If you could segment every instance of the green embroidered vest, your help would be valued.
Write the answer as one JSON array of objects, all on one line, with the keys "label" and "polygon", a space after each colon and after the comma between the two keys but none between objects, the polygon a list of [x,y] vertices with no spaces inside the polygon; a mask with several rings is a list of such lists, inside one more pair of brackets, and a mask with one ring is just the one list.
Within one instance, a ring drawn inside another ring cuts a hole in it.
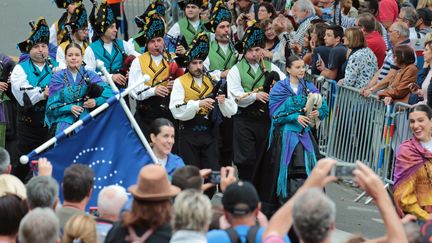
[{"label": "green embroidered vest", "polygon": [[201,25],[198,28],[198,30],[195,30],[193,26],[187,19],[188,18],[182,18],[178,21],[180,28],[180,34],[184,36],[186,41],[188,45],[192,45],[191,44],[196,34],[199,33],[202,28]]},{"label": "green embroidered vest", "polygon": [[[264,83],[265,78],[262,72],[262,71],[261,67],[256,70],[256,73],[244,57],[237,65],[238,70],[239,70],[241,81],[242,86],[245,92],[250,92],[257,88],[262,87]],[[267,61],[264,61],[265,66],[267,70],[271,71],[271,63]]]},{"label": "green embroidered vest", "polygon": [[212,70],[219,70],[223,71],[227,69],[229,69],[236,64],[237,60],[235,53],[232,47],[230,46],[228,47],[226,55],[223,50],[220,46],[219,46],[217,41],[212,41],[210,45],[209,55],[208,55],[210,63],[209,69]]}]

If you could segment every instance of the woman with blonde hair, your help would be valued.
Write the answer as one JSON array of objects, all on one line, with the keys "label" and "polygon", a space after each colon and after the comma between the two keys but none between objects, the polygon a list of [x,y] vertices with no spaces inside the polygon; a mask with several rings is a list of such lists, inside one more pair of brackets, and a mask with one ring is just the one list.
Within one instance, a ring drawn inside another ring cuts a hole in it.
[{"label": "woman with blonde hair", "polygon": [[373,77],[373,76],[378,69],[378,64],[377,59],[375,55],[370,48],[368,48],[363,32],[357,27],[349,28],[345,31],[344,43],[349,49],[349,55],[346,62],[342,67],[342,69],[345,69],[345,75],[344,79],[339,80],[338,84],[352,87],[360,89],[366,86]]},{"label": "woman with blonde hair", "polygon": [[84,243],[92,243],[97,242],[96,222],[91,216],[87,215],[75,215],[67,221],[66,226],[65,224],[63,239],[63,243],[73,243],[77,242]]}]

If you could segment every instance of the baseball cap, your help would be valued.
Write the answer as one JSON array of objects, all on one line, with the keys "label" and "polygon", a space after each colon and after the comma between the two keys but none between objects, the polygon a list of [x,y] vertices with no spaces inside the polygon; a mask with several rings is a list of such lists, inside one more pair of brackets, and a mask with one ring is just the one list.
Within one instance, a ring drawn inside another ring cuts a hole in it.
[{"label": "baseball cap", "polygon": [[240,216],[248,214],[254,211],[258,207],[259,199],[257,191],[251,183],[246,181],[237,181],[237,182],[230,184],[226,189],[224,193],[222,198],[222,202],[224,209],[234,215]]}]

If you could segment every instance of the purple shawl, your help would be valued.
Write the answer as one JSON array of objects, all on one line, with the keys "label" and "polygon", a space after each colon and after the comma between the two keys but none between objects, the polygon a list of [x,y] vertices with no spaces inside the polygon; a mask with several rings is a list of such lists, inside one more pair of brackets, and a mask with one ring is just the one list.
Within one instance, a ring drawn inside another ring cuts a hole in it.
[{"label": "purple shawl", "polygon": [[432,153],[426,149],[421,145],[420,141],[413,137],[400,145],[398,150],[395,164],[394,177],[393,177],[395,187],[399,186],[403,182],[407,179],[421,167],[426,162],[432,160]]}]

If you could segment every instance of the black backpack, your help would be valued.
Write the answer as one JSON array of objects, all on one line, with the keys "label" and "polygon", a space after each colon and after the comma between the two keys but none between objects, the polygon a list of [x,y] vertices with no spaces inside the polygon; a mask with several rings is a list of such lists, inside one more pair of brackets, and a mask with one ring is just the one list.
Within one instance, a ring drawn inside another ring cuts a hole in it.
[{"label": "black backpack", "polygon": [[[247,243],[255,243],[256,241],[256,236],[258,231],[260,227],[259,225],[255,225],[255,226],[249,228],[247,235],[246,242]],[[233,227],[225,230],[227,233],[230,239],[230,242],[233,243],[241,243],[240,238],[238,234]]]}]

